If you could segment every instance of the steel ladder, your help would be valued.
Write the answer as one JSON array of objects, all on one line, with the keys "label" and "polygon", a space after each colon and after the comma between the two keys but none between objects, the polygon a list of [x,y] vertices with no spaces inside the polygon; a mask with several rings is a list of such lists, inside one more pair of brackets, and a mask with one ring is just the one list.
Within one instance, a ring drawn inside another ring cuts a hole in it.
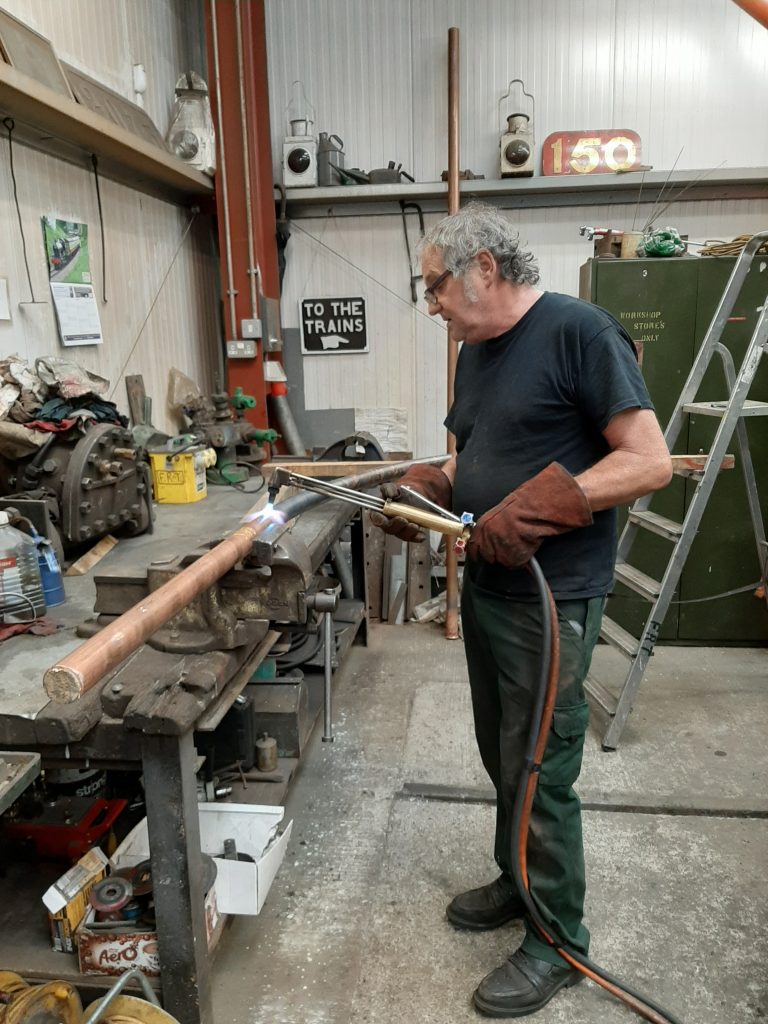
[{"label": "steel ladder", "polygon": [[[659,631],[679,583],[683,569],[720,470],[726,466],[726,450],[736,434],[762,579],[765,583],[768,549],[744,417],[768,415],[768,403],[746,399],[762,357],[768,348],[768,295],[763,303],[744,358],[737,374],[730,351],[719,342],[757,250],[768,240],[768,230],[753,235],[738,258],[663,436],[672,452],[688,414],[720,417],[720,423],[702,468],[680,470],[698,482],[681,524],[650,511],[651,494],[634,501],[618,545],[614,578],[652,604],[639,639],[608,617],[604,617],[599,636],[629,659],[629,668],[618,698],[590,673],[585,682],[586,691],[612,718],[602,741],[603,750],[616,750],[659,635]],[[662,579],[657,581],[633,566],[627,561],[639,530],[648,530],[668,540],[673,548]],[[729,396],[726,401],[702,402],[694,401],[708,366],[716,353],[721,358]]]}]

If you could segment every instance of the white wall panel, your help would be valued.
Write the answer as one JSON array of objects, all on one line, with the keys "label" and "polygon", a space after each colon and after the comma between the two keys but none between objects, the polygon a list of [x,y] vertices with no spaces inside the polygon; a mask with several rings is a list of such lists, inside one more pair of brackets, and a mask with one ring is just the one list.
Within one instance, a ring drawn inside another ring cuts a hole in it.
[{"label": "white wall panel", "polygon": [[[47,354],[67,355],[111,380],[110,396],[123,411],[127,408],[123,378],[126,374],[141,373],[153,401],[157,427],[171,427],[165,406],[169,367],[177,366],[205,386],[213,385],[218,345],[217,305],[215,291],[216,267],[211,258],[209,230],[204,219],[193,225],[143,330],[139,333],[190,218],[189,212],[103,179],[101,184],[105,221],[107,303],[102,303],[102,269],[98,215],[91,174],[20,146],[14,146],[14,161],[34,294],[39,304],[31,305],[7,160],[0,161],[0,221],[9,244],[0,247],[0,275],[9,278],[12,322],[0,321],[0,354],[17,353],[30,361]],[[98,302],[104,340],[103,345],[62,348],[58,340],[42,237],[41,216],[49,214],[88,223],[91,267]],[[7,142],[0,142],[1,149],[7,154]]]},{"label": "white wall panel", "polygon": [[385,166],[393,158],[410,171],[413,165],[410,0],[279,0],[266,0],[270,98],[270,113],[276,180],[280,180],[278,155],[282,153],[282,140],[289,130],[286,108],[290,101],[292,81],[302,80],[308,100],[315,109],[315,130],[339,134],[345,143],[346,166],[368,168]]},{"label": "white wall panel", "polygon": [[[209,222],[200,216],[185,239],[145,327],[141,329],[190,219],[190,212],[101,178],[106,243],[107,303],[102,302],[103,273],[96,197],[92,173],[15,144],[14,155],[18,192],[34,290],[40,305],[31,305],[12,190],[6,133],[0,139],[0,228],[5,243],[0,247],[0,276],[8,277],[12,322],[0,321],[0,356],[15,352],[30,360],[45,354],[70,355],[83,365],[111,379],[111,397],[123,411],[127,408],[123,376],[140,372],[153,402],[154,421],[159,428],[176,429],[165,407],[169,367],[177,366],[209,390],[213,386],[219,350],[217,271]],[[177,75],[187,69],[184,0],[7,0],[1,0],[5,8],[51,40],[58,55],[133,100],[132,63],[145,63],[148,79],[145,107],[163,133],[167,127]],[[88,224],[91,266],[104,336],[104,345],[63,348],[59,343],[49,289],[40,218],[49,213]]]},{"label": "white wall panel", "polygon": [[[768,165],[764,96],[768,70],[768,32],[728,0],[360,0],[266,0],[274,178],[280,181],[280,156],[291,82],[300,77],[316,110],[316,131],[337,132],[344,140],[348,165],[369,169],[395,158],[420,181],[435,181],[447,166],[447,32],[452,25],[460,28],[461,166],[496,179],[500,130],[499,100],[511,78],[522,78],[535,99],[536,148],[550,132],[566,129],[624,127],[640,132],[645,160],[657,170],[696,168]],[[296,327],[300,297],[363,294],[368,300],[370,355],[304,357],[305,387],[308,407],[401,406],[407,408],[411,442],[419,456],[438,451],[444,445],[445,331],[426,316],[423,302],[412,308],[401,220],[397,216],[303,220],[293,223],[283,301],[285,324]],[[579,225],[599,223],[631,228],[634,206],[584,206],[508,212],[539,260],[544,288],[577,295],[579,268],[593,248],[578,232]],[[673,204],[663,217],[694,239],[727,238],[768,227],[768,201],[734,201]],[[650,209],[644,204],[637,215],[640,227]],[[517,92],[510,104],[528,102]],[[310,242],[303,229],[323,242]]]}]

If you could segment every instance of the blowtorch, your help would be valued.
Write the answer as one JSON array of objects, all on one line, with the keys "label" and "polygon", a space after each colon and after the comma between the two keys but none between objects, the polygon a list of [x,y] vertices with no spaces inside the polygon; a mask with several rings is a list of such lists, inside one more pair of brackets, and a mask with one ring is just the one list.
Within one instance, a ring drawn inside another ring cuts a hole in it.
[{"label": "blowtorch", "polygon": [[390,518],[399,517],[425,530],[432,530],[454,538],[454,549],[460,553],[464,550],[475,522],[471,513],[465,512],[459,515],[442,508],[410,488],[402,486],[401,491],[407,495],[412,504],[395,501],[362,491],[357,491],[324,479],[304,476],[282,467],[273,471],[268,488],[268,498],[270,506],[274,504],[281,486],[294,486],[378,512]]}]

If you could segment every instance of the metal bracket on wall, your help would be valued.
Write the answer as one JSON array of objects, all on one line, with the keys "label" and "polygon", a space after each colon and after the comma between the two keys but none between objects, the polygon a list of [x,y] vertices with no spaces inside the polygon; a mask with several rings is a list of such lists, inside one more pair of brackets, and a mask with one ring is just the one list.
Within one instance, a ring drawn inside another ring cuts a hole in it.
[{"label": "metal bracket on wall", "polygon": [[400,204],[409,270],[411,273],[410,281],[411,295],[411,301],[415,304],[417,301],[417,296],[416,283],[423,278],[421,274],[413,275],[413,263],[407,225],[406,210],[412,210],[418,215],[420,238],[424,238],[425,230],[423,212],[421,206],[416,203],[406,202],[401,199]]}]

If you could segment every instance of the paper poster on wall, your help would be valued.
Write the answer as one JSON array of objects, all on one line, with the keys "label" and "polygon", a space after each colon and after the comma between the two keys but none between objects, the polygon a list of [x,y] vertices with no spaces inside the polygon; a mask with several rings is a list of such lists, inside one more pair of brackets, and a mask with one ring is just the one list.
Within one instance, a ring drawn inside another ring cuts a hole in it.
[{"label": "paper poster on wall", "polygon": [[350,298],[331,298],[301,299],[300,304],[300,313],[302,336],[302,353],[307,354],[324,354],[359,353],[368,351],[365,302],[361,296]]},{"label": "paper poster on wall", "polygon": [[103,340],[97,302],[91,280],[87,225],[79,222],[61,220],[51,216],[42,217],[43,231],[52,297],[57,316],[61,343],[66,346],[101,344]]}]

